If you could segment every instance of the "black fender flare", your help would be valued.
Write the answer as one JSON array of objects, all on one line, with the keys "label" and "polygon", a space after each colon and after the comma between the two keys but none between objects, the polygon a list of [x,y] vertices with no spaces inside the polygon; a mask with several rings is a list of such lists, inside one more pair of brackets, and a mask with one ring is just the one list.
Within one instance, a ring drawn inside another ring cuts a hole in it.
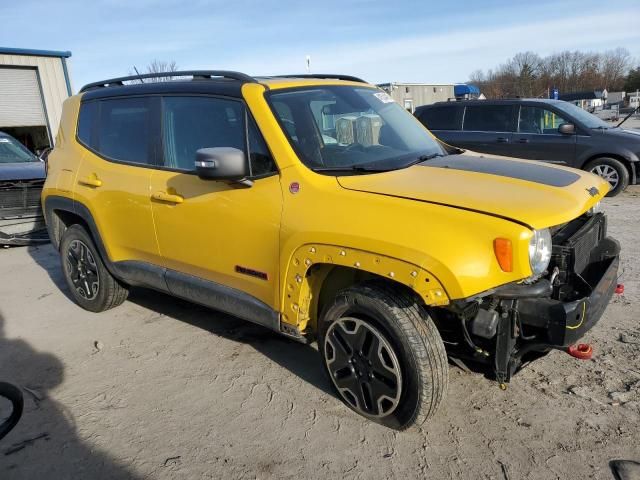
[{"label": "black fender flare", "polygon": [[75,215],[81,218],[88,228],[105,265],[111,274],[118,278],[121,277],[116,270],[108,255],[98,228],[91,212],[85,205],[72,199],[65,197],[52,195],[44,198],[44,215],[50,239],[57,251],[60,247],[60,239],[54,219],[57,211],[67,212]]}]

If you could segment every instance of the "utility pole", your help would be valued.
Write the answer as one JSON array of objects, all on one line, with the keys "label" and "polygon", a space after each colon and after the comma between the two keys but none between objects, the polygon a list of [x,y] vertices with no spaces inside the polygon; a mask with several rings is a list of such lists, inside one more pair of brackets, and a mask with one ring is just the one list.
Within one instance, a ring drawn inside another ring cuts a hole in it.
[{"label": "utility pole", "polygon": [[311,73],[311,70],[310,65],[311,59],[310,55],[306,55],[306,69],[307,73]]}]

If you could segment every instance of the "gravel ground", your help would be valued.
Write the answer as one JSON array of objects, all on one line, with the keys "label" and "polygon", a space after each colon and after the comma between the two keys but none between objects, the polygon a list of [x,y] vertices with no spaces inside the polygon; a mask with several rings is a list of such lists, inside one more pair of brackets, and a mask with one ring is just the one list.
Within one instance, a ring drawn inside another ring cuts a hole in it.
[{"label": "gravel ground", "polygon": [[596,349],[593,361],[578,361],[556,350],[522,370],[504,392],[481,374],[469,374],[451,365],[449,396],[439,414],[422,428],[399,433],[375,425],[350,412],[330,391],[314,347],[294,343],[250,324],[151,291],[135,290],[123,306],[102,314],[87,313],[68,300],[56,253],[52,247],[0,249],[0,378],[23,386],[26,402],[21,423],[0,444],[0,479],[29,478],[217,478],[438,478],[503,479],[612,478],[608,464],[611,459],[640,459],[640,331],[638,323],[640,280],[640,187],[631,187],[624,195],[603,202],[610,217],[610,233],[622,241],[625,294],[614,299],[599,324],[585,337]]}]

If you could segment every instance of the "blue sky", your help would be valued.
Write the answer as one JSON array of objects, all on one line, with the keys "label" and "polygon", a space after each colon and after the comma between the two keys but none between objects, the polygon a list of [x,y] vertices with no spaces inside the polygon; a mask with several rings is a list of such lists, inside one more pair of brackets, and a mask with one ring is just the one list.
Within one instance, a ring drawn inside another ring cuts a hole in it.
[{"label": "blue sky", "polygon": [[328,0],[317,1],[181,0],[93,0],[21,1],[0,0],[0,46],[73,51],[70,66],[74,90],[91,81],[128,74],[135,64],[141,71],[152,59],[175,60],[181,69],[233,69],[256,75],[304,72],[306,55],[310,55],[312,71],[350,74],[360,76],[372,82],[401,81],[443,83],[465,81],[473,70],[492,68],[520,51],[532,50],[542,55],[566,49],[603,50],[624,46],[640,62],[640,0],[590,0],[531,1],[503,0],[410,1]]}]

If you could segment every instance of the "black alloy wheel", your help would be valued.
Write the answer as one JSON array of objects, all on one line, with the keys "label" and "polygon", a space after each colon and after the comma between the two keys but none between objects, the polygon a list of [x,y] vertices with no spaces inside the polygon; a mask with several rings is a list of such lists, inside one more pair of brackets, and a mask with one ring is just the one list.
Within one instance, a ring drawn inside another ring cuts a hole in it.
[{"label": "black alloy wheel", "polygon": [[391,345],[381,332],[370,324],[356,318],[344,317],[331,324],[324,339],[324,358],[332,380],[337,390],[353,409],[366,417],[383,417],[392,413],[398,405],[402,391],[402,374],[399,361]]},{"label": "black alloy wheel", "polygon": [[80,240],[73,240],[69,245],[67,249],[66,260],[68,263],[70,278],[76,290],[80,296],[88,300],[94,299],[97,295],[100,285],[100,280],[97,265],[94,257],[86,244]]}]

